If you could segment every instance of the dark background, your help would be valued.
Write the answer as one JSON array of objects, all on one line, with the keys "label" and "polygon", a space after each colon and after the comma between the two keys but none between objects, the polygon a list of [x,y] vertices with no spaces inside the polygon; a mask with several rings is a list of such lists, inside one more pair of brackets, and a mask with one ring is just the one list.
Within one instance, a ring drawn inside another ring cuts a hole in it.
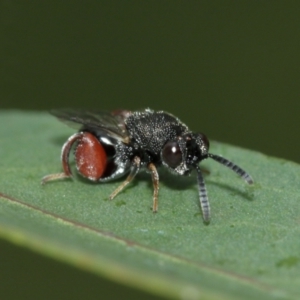
[{"label": "dark background", "polygon": [[[276,156],[300,162],[298,131],[300,83],[300,1],[294,1],[78,1],[0,1],[0,109],[44,110],[60,107],[79,107],[87,109],[108,110],[123,108],[134,110],[148,107],[171,112],[188,124],[191,129],[204,132],[212,139],[245,147]],[[1,261],[5,261],[5,268],[0,267],[0,296],[3,291],[7,299],[17,297],[16,291],[25,291],[23,300],[44,293],[44,299],[55,297],[45,287],[54,280],[52,292],[59,292],[67,299],[81,299],[79,291],[73,295],[70,283],[74,280],[73,288],[84,291],[85,297],[98,298],[111,291],[121,290],[123,297],[133,298],[133,292],[107,281],[41,257],[3,242],[0,246]],[[24,263],[28,269],[27,273],[22,270]]]}]

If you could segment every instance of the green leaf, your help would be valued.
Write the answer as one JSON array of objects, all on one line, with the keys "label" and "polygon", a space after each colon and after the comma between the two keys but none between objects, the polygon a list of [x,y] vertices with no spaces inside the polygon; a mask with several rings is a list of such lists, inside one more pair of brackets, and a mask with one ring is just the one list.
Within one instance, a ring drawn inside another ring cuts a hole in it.
[{"label": "green leaf", "polygon": [[0,235],[10,241],[122,283],[171,298],[195,299],[298,299],[300,292],[300,215],[299,194],[300,168],[294,163],[269,157],[262,154],[215,142],[211,146],[211,152],[222,155],[238,164],[253,176],[255,183],[253,187],[247,185],[230,170],[212,160],[205,161],[201,166],[211,172],[205,176],[212,212],[212,220],[209,226],[203,223],[198,200],[198,193],[195,174],[190,177],[177,177],[160,169],[160,188],[159,211],[156,215],[151,212],[152,198],[152,183],[149,173],[140,173],[134,182],[112,201],[108,201],[108,196],[122,181],[99,184],[93,184],[76,176],[73,180],[57,181],[41,187],[40,180],[44,175],[61,171],[60,156],[61,146],[73,131],[47,114],[5,111],[0,113]]}]

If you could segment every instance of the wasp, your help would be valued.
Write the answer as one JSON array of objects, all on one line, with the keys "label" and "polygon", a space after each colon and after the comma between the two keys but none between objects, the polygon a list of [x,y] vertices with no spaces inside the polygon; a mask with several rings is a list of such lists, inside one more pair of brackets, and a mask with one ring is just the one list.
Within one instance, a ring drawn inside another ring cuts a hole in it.
[{"label": "wasp", "polygon": [[111,112],[96,112],[65,109],[50,112],[60,120],[76,128],[78,132],[70,136],[63,146],[61,151],[62,173],[46,175],[42,180],[43,184],[52,180],[68,178],[72,177],[69,161],[70,152],[75,144],[75,151],[74,155],[78,172],[84,177],[95,182],[107,182],[123,176],[127,174],[127,177],[108,198],[112,199],[118,194],[134,179],[141,169],[146,169],[151,173],[154,191],[153,196],[153,212],[158,212],[159,175],[157,169],[160,166],[166,167],[173,174],[185,176],[190,175],[192,171],[196,170],[200,204],[204,221],[209,224],[210,218],[210,207],[204,180],[199,164],[203,160],[210,158],[227,167],[243,178],[248,184],[252,184],[253,180],[249,174],[241,168],[227,159],[209,152],[209,139],[202,133],[191,132],[188,127],[172,114],[162,111],[156,111],[149,109],[133,112],[126,110],[118,110]]}]

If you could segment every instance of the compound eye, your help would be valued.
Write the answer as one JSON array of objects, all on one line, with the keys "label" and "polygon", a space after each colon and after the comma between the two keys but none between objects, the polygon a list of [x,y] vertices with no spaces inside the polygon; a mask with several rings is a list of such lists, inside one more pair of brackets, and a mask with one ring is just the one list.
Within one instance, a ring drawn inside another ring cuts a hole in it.
[{"label": "compound eye", "polygon": [[206,135],[202,133],[199,133],[199,134],[201,138],[201,139],[206,147],[209,148],[209,141]]},{"label": "compound eye", "polygon": [[174,169],[182,163],[182,153],[178,143],[173,141],[170,141],[166,143],[162,151],[162,158],[165,163],[170,167]]}]

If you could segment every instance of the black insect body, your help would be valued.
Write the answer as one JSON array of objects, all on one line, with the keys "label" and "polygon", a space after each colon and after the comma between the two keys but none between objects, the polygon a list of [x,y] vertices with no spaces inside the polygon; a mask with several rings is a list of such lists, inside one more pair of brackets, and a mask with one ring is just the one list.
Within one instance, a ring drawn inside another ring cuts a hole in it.
[{"label": "black insect body", "polygon": [[199,165],[201,161],[207,158],[211,158],[231,169],[243,178],[249,184],[253,183],[251,176],[239,167],[226,159],[208,152],[209,142],[204,134],[191,132],[186,125],[173,115],[162,111],[157,112],[147,109],[143,111],[133,112],[122,110],[110,113],[104,112],[97,113],[72,110],[59,110],[51,112],[60,120],[78,128],[80,131],[71,136],[63,146],[61,156],[63,169],[63,173],[47,175],[43,178],[42,183],[57,179],[72,177],[69,161],[70,151],[74,143],[76,144],[75,153],[76,166],[79,173],[83,176],[93,181],[105,182],[122,176],[129,173],[125,181],[110,195],[110,199],[114,198],[126,185],[130,183],[141,168],[146,168],[151,172],[154,189],[153,200],[153,213],[158,211],[158,197],[159,177],[156,166],[163,165],[174,174],[183,175],[189,175],[192,170],[196,170],[198,183],[200,203],[204,221],[209,223],[210,217],[210,209],[204,180]]}]

